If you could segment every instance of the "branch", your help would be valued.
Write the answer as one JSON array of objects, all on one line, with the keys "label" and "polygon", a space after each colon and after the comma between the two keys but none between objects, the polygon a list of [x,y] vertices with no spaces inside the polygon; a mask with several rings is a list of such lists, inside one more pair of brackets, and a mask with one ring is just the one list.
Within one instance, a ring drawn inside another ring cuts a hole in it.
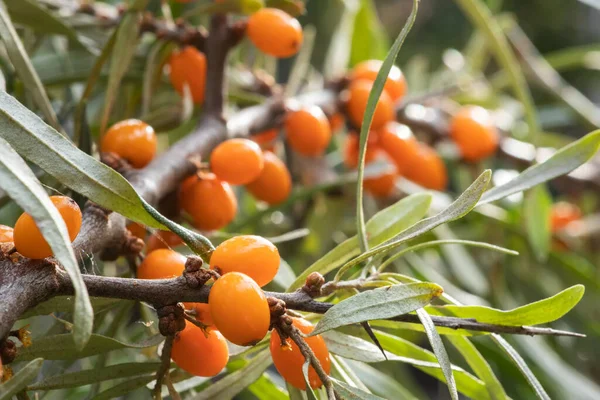
[{"label": "branch", "polygon": [[166,375],[168,375],[171,362],[171,353],[174,340],[174,336],[172,335],[167,336],[162,349],[161,358],[161,364],[156,374],[156,381],[155,386],[152,393],[154,399],[158,400],[162,399],[161,393],[163,381]]}]

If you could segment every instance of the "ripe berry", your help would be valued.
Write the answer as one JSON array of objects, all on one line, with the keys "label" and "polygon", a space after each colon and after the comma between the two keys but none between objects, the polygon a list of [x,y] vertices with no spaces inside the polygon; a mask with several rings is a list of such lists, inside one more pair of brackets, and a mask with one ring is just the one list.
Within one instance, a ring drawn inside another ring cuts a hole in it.
[{"label": "ripe berry", "polygon": [[202,174],[202,177],[197,176],[193,176],[184,181],[180,195],[180,203],[183,209],[192,217],[194,225],[199,229],[204,230],[214,230],[222,228],[231,222],[235,217],[237,210],[237,200],[229,184],[220,180],[213,174]]},{"label": "ripe berry", "polygon": [[212,285],[208,301],[213,321],[216,327],[230,342],[242,346],[251,346],[262,340],[268,331],[270,323],[270,309],[264,294],[256,282],[246,275],[238,272],[231,272],[222,276]]},{"label": "ripe berry", "polygon": [[[273,330],[270,341],[270,351],[275,366],[280,375],[289,383],[293,386],[302,390],[306,390],[306,385],[302,369],[305,359],[300,350],[293,340],[286,339],[287,345],[282,346],[282,342],[280,337],[276,330]],[[329,374],[331,368],[331,364],[328,350],[324,340],[319,334],[315,336],[303,338],[307,343],[319,361],[324,371]],[[313,331],[312,323],[300,318],[293,318],[293,325],[306,335]],[[313,367],[310,365],[308,375],[310,386],[314,389],[321,387],[322,383]]]},{"label": "ripe berry", "polygon": [[[344,164],[351,169],[357,168],[358,164],[359,150],[359,135],[354,133],[349,133],[346,138],[346,141],[344,147]],[[367,143],[367,149],[365,155],[365,164],[368,164],[376,159],[380,152],[380,148],[377,144],[378,139],[373,137],[373,132],[370,134]]]},{"label": "ripe berry", "polygon": [[148,238],[146,250],[148,254],[151,252],[158,249],[169,249],[183,244],[183,240],[179,236],[174,233],[170,231],[156,231]]},{"label": "ripe berry", "polygon": [[291,148],[297,152],[306,156],[316,156],[320,155],[326,150],[331,138],[331,130],[329,122],[326,116],[320,108],[316,106],[309,106],[296,111],[292,111],[287,114],[285,120],[286,137],[289,143]]},{"label": "ripe berry", "polygon": [[260,236],[252,235],[241,235],[229,239],[220,244],[211,255],[210,264],[211,269],[218,268],[222,274],[226,274],[230,272],[240,272],[245,274],[251,278],[260,286],[264,286],[273,280],[279,268],[280,262],[280,257],[276,246],[266,239]]},{"label": "ripe berry", "polygon": [[495,153],[497,149],[499,140],[498,133],[489,112],[484,108],[477,106],[464,106],[454,116],[450,124],[450,135],[459,148],[464,159],[471,162],[479,161],[486,158]]},{"label": "ripe berry", "polygon": [[415,159],[412,167],[405,171],[405,176],[410,180],[426,188],[441,191],[445,189],[447,185],[447,171],[444,163],[434,149],[423,143],[419,143],[419,150]]},{"label": "ripe berry", "polygon": [[263,149],[272,150],[274,146],[273,145],[278,135],[278,129],[271,129],[266,131],[255,134],[251,136],[251,140],[259,144]]},{"label": "ripe berry", "polygon": [[131,235],[140,239],[144,240],[146,236],[146,228],[142,225],[138,223],[134,222],[130,222],[126,227],[129,232]]},{"label": "ripe berry", "polygon": [[215,148],[210,157],[210,166],[213,173],[220,179],[234,185],[241,185],[249,183],[257,178],[260,174],[264,166],[263,154],[259,145],[251,140],[238,138],[224,141]]},{"label": "ripe berry", "polygon": [[[361,126],[365,112],[369,95],[373,86],[373,82],[364,79],[351,82],[348,88],[348,97],[346,107],[348,116],[356,128]],[[383,91],[376,106],[371,125],[371,129],[378,129],[382,127],[388,122],[394,119],[394,110],[393,103],[387,92]]]},{"label": "ripe berry", "polygon": [[[23,256],[34,259],[42,259],[51,256],[53,253],[49,245],[38,228],[33,218],[28,213],[23,213],[16,222],[13,233],[15,246],[18,252]],[[82,216],[80,208],[74,200],[65,196],[50,196],[50,199],[59,212],[66,225],[71,242],[75,239],[80,230],[82,221]]]},{"label": "ripe berry", "polygon": [[365,178],[363,182],[363,186],[366,191],[375,197],[382,198],[389,197],[393,193],[395,186],[395,182],[398,174],[394,171],[388,171],[379,176],[371,178]]},{"label": "ripe berry", "polygon": [[284,58],[292,56],[297,53],[301,46],[303,39],[302,28],[298,20],[281,10],[273,8],[263,8],[249,16],[246,32],[249,38],[259,50],[267,54],[280,58]]},{"label": "ripe berry", "polygon": [[214,327],[214,323],[212,319],[212,316],[210,312],[210,306],[206,303],[186,303],[186,308],[192,309],[196,312],[195,319],[208,326]]},{"label": "ripe berry", "polygon": [[5,225],[0,225],[0,243],[8,243],[13,242],[13,228]]},{"label": "ripe berry", "polygon": [[285,164],[273,153],[266,151],[264,154],[264,167],[259,177],[254,181],[248,184],[245,188],[257,199],[263,201],[271,205],[276,205],[286,200],[291,192],[292,184],[291,176]]},{"label": "ripe berry", "polygon": [[414,163],[419,151],[419,144],[409,127],[393,121],[386,124],[379,132],[379,142],[382,149],[387,153],[398,169],[399,173],[403,174],[410,169],[415,167]]},{"label": "ripe berry", "polygon": [[562,201],[553,205],[551,212],[551,228],[552,232],[558,231],[564,228],[573,222],[581,219],[582,215],[581,211],[578,206],[572,203]]},{"label": "ripe berry", "polygon": [[182,96],[184,95],[184,86],[188,86],[192,99],[195,104],[203,104],[205,93],[207,64],[205,55],[192,46],[186,46],[178,51],[174,51],[169,58],[170,74],[170,81],[176,91]]},{"label": "ripe berry", "polygon": [[226,366],[229,359],[229,353],[227,343],[223,336],[219,331],[211,330],[204,331],[192,323],[186,322],[186,327],[176,335],[173,344],[171,355],[172,360],[182,369],[193,375],[207,377],[215,376]]},{"label": "ripe berry", "polygon": [[328,118],[332,133],[336,133],[342,129],[345,123],[345,119],[342,113],[336,112],[336,113],[332,115]]},{"label": "ripe berry", "polygon": [[147,165],[155,156],[157,145],[157,138],[153,128],[149,125],[137,119],[128,119],[111,126],[102,139],[101,148],[101,152],[112,152],[124,159],[135,168],[141,168]]},{"label": "ripe berry", "polygon": [[147,254],[143,261],[139,266],[137,270],[137,277],[140,279],[166,279],[181,276],[185,268],[186,257],[170,249],[158,249]]},{"label": "ripe berry", "polygon": [[[400,69],[394,65],[391,69],[384,85],[384,89],[390,97],[393,102],[396,102],[403,97],[407,90],[407,86],[405,78]],[[383,62],[379,60],[367,60],[356,65],[353,69],[351,75],[351,80],[365,79],[374,82]]]}]

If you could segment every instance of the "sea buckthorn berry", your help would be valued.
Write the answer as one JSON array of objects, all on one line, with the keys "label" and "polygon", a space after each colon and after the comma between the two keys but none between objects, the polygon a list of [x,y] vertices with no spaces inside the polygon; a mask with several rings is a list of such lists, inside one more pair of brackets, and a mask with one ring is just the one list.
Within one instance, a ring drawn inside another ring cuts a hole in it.
[{"label": "sea buckthorn berry", "polygon": [[145,166],[154,158],[157,147],[157,138],[154,129],[149,125],[137,119],[128,119],[111,126],[102,138],[101,147],[101,152],[112,152],[124,159],[135,168],[141,168]]},{"label": "sea buckthorn berry", "polygon": [[146,250],[149,253],[155,250],[160,249],[167,249],[179,246],[179,245],[183,244],[183,240],[176,234],[170,231],[156,231],[148,238]]},{"label": "sea buckthorn berry", "polygon": [[[393,102],[396,102],[404,96],[407,90],[407,86],[405,78],[400,69],[394,65],[391,69],[384,85],[384,89],[390,97]],[[351,75],[352,80],[364,79],[369,80],[374,82],[383,62],[379,60],[367,60],[356,65],[353,69]]]},{"label": "sea buckthorn berry", "polygon": [[192,46],[186,46],[180,50],[176,51],[171,54],[169,59],[170,73],[170,81],[175,90],[182,96],[184,95],[184,89],[186,85],[188,86],[192,99],[195,104],[203,104],[205,93],[207,64],[205,55]]},{"label": "sea buckthorn berry", "polygon": [[379,132],[379,143],[381,147],[388,155],[397,167],[400,174],[414,167],[414,163],[419,151],[419,144],[408,126],[393,121],[386,124]]},{"label": "sea buckthorn berry", "polygon": [[206,332],[192,323],[186,322],[186,326],[183,330],[176,334],[172,347],[171,358],[180,368],[193,375],[207,377],[215,376],[226,366],[229,359],[229,353],[227,343],[222,334],[216,330],[207,330]]},{"label": "sea buckthorn berry", "polygon": [[[301,390],[306,390],[306,385],[302,369],[305,359],[298,347],[292,339],[286,339],[287,346],[282,346],[282,342],[280,337],[276,330],[273,330],[270,340],[270,351],[275,366],[280,375],[289,383],[293,386]],[[304,339],[319,361],[324,371],[329,374],[331,368],[331,364],[328,350],[325,342],[321,335],[303,338]],[[293,325],[305,334],[309,334],[314,328],[310,322],[300,318],[293,318]],[[313,367],[310,365],[308,374],[309,382],[312,388],[316,389],[322,386],[322,383]]]},{"label": "sea buckthorn berry", "polygon": [[6,243],[13,242],[13,228],[5,225],[0,225],[0,243]]},{"label": "sea buckthorn berry", "polygon": [[251,278],[260,286],[264,286],[273,280],[279,268],[280,262],[280,256],[277,247],[263,237],[254,235],[241,235],[229,239],[217,246],[211,256],[210,263],[210,268],[213,269],[219,268],[221,274],[226,274],[230,272],[240,272],[245,274]]},{"label": "sea buckthorn berry", "polygon": [[248,20],[247,30],[246,30],[248,37],[259,50],[267,54],[280,58],[284,58],[292,56],[298,52],[302,44],[303,38],[302,28],[298,20],[281,10],[273,8],[263,8],[250,16]]},{"label": "sea buckthorn berry", "polygon": [[177,277],[182,275],[185,268],[186,257],[172,250],[166,249],[157,249],[157,250],[150,252],[139,266],[137,270],[137,277],[140,279],[164,279]]},{"label": "sea buckthorn berry", "polygon": [[238,272],[231,272],[224,275],[213,284],[210,292],[208,302],[215,327],[232,343],[242,346],[254,345],[264,338],[268,331],[270,323],[270,311],[266,297],[256,282],[246,275]]},{"label": "sea buckthorn berry", "polygon": [[342,113],[337,112],[328,118],[332,133],[336,133],[342,129],[345,123],[345,119]]},{"label": "sea buckthorn berry", "polygon": [[[351,169],[357,168],[359,155],[359,134],[351,133],[347,135],[344,147],[344,156],[343,158],[345,166]],[[380,153],[380,149],[376,142],[379,141],[375,138],[372,139],[372,133],[367,141],[367,148],[365,154],[365,165],[375,160]]]},{"label": "sea buckthorn berry", "polygon": [[257,199],[263,201],[271,205],[276,205],[286,200],[291,192],[292,184],[291,176],[284,162],[279,159],[275,154],[268,151],[264,153],[264,167],[259,177],[254,181],[248,184],[245,188]]},{"label": "sea buckthorn berry", "polygon": [[410,180],[426,188],[441,191],[445,189],[447,185],[447,171],[444,163],[434,149],[423,143],[419,143],[419,150],[413,164],[413,166],[405,171],[405,176]]},{"label": "sea buckthorn berry", "polygon": [[309,106],[296,111],[291,111],[286,115],[285,122],[286,137],[289,144],[292,149],[301,154],[307,156],[316,156],[320,155],[326,150],[331,138],[331,129],[326,116],[319,106]]},{"label": "sea buckthorn berry", "polygon": [[[18,252],[25,257],[36,259],[42,259],[51,256],[53,253],[49,245],[38,228],[33,218],[28,213],[23,213],[16,222],[13,233],[14,244]],[[50,200],[57,209],[64,221],[68,231],[71,242],[75,239],[80,230],[82,222],[82,216],[80,208],[74,200],[65,196],[50,196]]]},{"label": "sea buckthorn berry", "polygon": [[237,138],[225,141],[218,145],[211,154],[210,161],[210,166],[213,173],[220,179],[234,185],[241,185],[249,183],[256,179],[260,174],[264,166],[264,161],[262,151],[258,144],[250,140],[246,139]]},{"label": "sea buckthorn berry", "polygon": [[208,326],[214,327],[214,323],[210,311],[210,306],[206,303],[186,303],[186,308],[194,310],[196,314],[195,319]]},{"label": "sea buckthorn berry", "polygon": [[[352,82],[348,88],[348,96],[346,105],[348,116],[355,127],[361,127],[365,112],[369,95],[373,86],[373,82],[366,80],[358,80]],[[383,91],[376,106],[371,125],[371,129],[378,129],[382,127],[388,122],[394,119],[394,110],[393,103],[387,92]]]},{"label": "sea buckthorn berry", "polygon": [[490,114],[486,109],[478,106],[464,106],[453,117],[450,124],[450,135],[460,150],[463,158],[468,161],[473,162],[479,161],[488,157],[495,153],[497,149],[499,140],[499,136]]},{"label": "sea buckthorn berry", "polygon": [[253,141],[259,144],[262,148],[269,149],[273,148],[273,145],[276,139],[277,139],[278,133],[277,129],[271,129],[266,131],[255,134],[250,137]]},{"label": "sea buckthorn berry", "polygon": [[382,175],[371,178],[365,178],[363,182],[363,186],[365,190],[373,196],[379,198],[383,198],[388,197],[394,192],[395,184],[396,179],[398,175],[395,171],[390,171],[382,174]]},{"label": "sea buckthorn berry", "polygon": [[237,201],[235,195],[228,183],[220,180],[213,174],[202,174],[202,177],[194,176],[189,178],[183,183],[180,195],[180,203],[183,209],[192,217],[194,225],[199,229],[204,230],[214,230],[222,228],[231,222],[235,217],[237,210]]},{"label": "sea buckthorn berry", "polygon": [[564,228],[573,222],[581,219],[582,215],[581,211],[578,206],[572,203],[562,201],[553,205],[551,212],[551,228],[552,232],[558,231]]},{"label": "sea buckthorn berry", "polygon": [[146,228],[142,225],[138,223],[134,222],[130,222],[126,227],[130,234],[140,239],[144,240],[146,236]]}]

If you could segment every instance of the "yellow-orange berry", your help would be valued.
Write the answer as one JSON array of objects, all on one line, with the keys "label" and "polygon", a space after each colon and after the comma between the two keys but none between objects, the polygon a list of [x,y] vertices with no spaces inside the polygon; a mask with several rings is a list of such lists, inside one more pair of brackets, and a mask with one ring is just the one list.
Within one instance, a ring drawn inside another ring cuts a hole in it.
[{"label": "yellow-orange berry", "polygon": [[238,272],[231,272],[222,276],[212,285],[208,301],[212,318],[215,326],[230,342],[242,346],[254,345],[264,338],[268,331],[270,323],[270,310],[266,297],[256,282],[246,275]]},{"label": "yellow-orange berry", "polygon": [[148,238],[146,250],[149,253],[155,250],[160,249],[167,249],[179,246],[179,245],[183,244],[183,240],[176,234],[170,231],[156,231]]},{"label": "yellow-orange berry", "polygon": [[182,369],[193,375],[207,377],[216,375],[226,366],[229,359],[229,353],[227,343],[223,336],[219,331],[211,330],[204,331],[192,323],[186,322],[185,328],[176,335],[173,343],[171,355],[172,360]]},{"label": "yellow-orange berry", "polygon": [[345,123],[345,119],[342,113],[336,112],[336,113],[332,115],[328,118],[330,125],[332,133],[336,133],[342,129]]},{"label": "yellow-orange berry", "polygon": [[320,155],[326,150],[331,138],[331,130],[328,119],[322,110],[316,106],[309,106],[296,111],[291,111],[286,115],[285,122],[286,138],[289,143],[291,148],[297,152],[306,156],[316,156]]},{"label": "yellow-orange berry", "polygon": [[423,143],[419,143],[419,150],[413,164],[413,166],[405,171],[405,176],[410,180],[426,188],[441,191],[445,189],[447,185],[447,173],[445,165],[443,161],[439,156],[434,149]]},{"label": "yellow-orange berry", "polygon": [[[305,359],[297,345],[290,338],[286,339],[286,344],[282,345],[283,344],[279,335],[276,330],[273,330],[270,341],[270,351],[275,366],[280,375],[289,383],[293,386],[302,390],[306,390],[306,385],[302,369]],[[324,371],[329,374],[331,367],[331,363],[329,353],[325,341],[320,335],[304,338],[304,339],[319,361]],[[314,328],[310,322],[300,318],[293,318],[293,325],[305,334],[309,334]],[[311,366],[308,373],[308,378],[311,388],[316,389],[322,386],[322,383],[313,367]]]},{"label": "yellow-orange berry", "polygon": [[278,133],[277,129],[271,129],[266,131],[255,134],[250,137],[253,141],[259,144],[263,149],[272,150],[274,147],[274,143],[277,139]]},{"label": "yellow-orange berry", "polygon": [[[23,256],[34,259],[41,259],[51,256],[53,253],[49,245],[38,228],[33,218],[28,213],[23,213],[16,222],[13,233],[14,244],[18,252]],[[71,241],[74,241],[80,230],[82,222],[82,216],[80,208],[74,200],[65,196],[50,196],[50,199],[60,214],[64,221]]]},{"label": "yellow-orange berry", "polygon": [[174,51],[169,58],[170,74],[170,81],[175,90],[182,96],[184,95],[184,87],[188,87],[192,99],[195,104],[202,104],[205,96],[206,76],[207,63],[205,55],[192,46],[186,46],[178,51]]},{"label": "yellow-orange berry", "polygon": [[211,255],[210,264],[211,269],[218,268],[223,275],[232,272],[240,272],[245,274],[251,278],[260,286],[264,286],[273,280],[279,268],[280,262],[280,257],[276,246],[266,239],[260,236],[252,235],[241,235],[229,239],[220,244]]},{"label": "yellow-orange berry", "polygon": [[211,154],[210,161],[210,166],[213,173],[220,179],[234,185],[241,185],[249,183],[256,179],[260,174],[264,166],[264,161],[262,151],[258,144],[248,139],[237,138],[225,141],[218,145]]},{"label": "yellow-orange berry", "polygon": [[206,325],[214,328],[214,323],[212,319],[212,316],[210,312],[210,306],[206,303],[186,303],[186,307],[194,310],[196,314],[195,319]]},{"label": "yellow-orange berry", "polygon": [[147,165],[155,156],[157,147],[157,138],[154,129],[149,125],[137,119],[128,119],[111,126],[102,138],[101,147],[101,152],[112,152],[124,159],[135,168],[141,168]]},{"label": "yellow-orange berry", "polygon": [[551,212],[551,228],[552,232],[558,231],[564,228],[573,222],[581,219],[582,215],[580,208],[576,205],[572,203],[562,201],[553,205]]},{"label": "yellow-orange berry", "polygon": [[219,229],[227,225],[234,219],[237,212],[237,200],[229,184],[220,180],[213,174],[202,174],[202,177],[194,176],[190,177],[183,183],[180,195],[180,204],[185,211],[192,217],[194,225],[199,229],[204,230],[212,230]]},{"label": "yellow-orange berry", "polygon": [[464,159],[471,162],[475,162],[486,158],[495,153],[498,147],[499,137],[498,133],[489,112],[484,108],[477,106],[464,106],[453,117],[450,124],[450,135],[459,148]]},{"label": "yellow-orange berry", "polygon": [[185,268],[186,257],[170,249],[157,249],[147,254],[143,261],[139,266],[137,270],[137,277],[140,279],[165,279],[177,277],[182,275]]},{"label": "yellow-orange berry", "polygon": [[[344,163],[349,169],[357,168],[358,164],[359,150],[359,135],[354,133],[348,133],[344,146],[344,158],[343,156]],[[371,132],[367,141],[367,148],[365,154],[365,165],[375,160],[380,153],[380,147],[377,145],[378,139],[372,134],[376,132]]]},{"label": "yellow-orange berry", "polygon": [[398,175],[395,171],[388,171],[379,176],[371,178],[365,178],[363,182],[363,186],[366,191],[375,197],[382,198],[389,197],[393,193],[395,186],[395,182]]},{"label": "yellow-orange berry", "polygon": [[419,152],[419,144],[408,126],[393,121],[386,124],[379,132],[379,143],[382,149],[387,153],[398,169],[401,174],[414,167],[415,160]]},{"label": "yellow-orange berry", "polygon": [[280,58],[284,58],[292,56],[297,53],[302,44],[303,38],[302,28],[298,20],[281,10],[273,8],[263,8],[252,14],[249,18],[246,32],[248,37],[258,49],[267,54]]},{"label": "yellow-orange berry", "polygon": [[[403,97],[407,90],[407,86],[405,78],[400,69],[394,65],[391,69],[385,82],[384,89],[390,97],[393,102],[396,102]],[[353,69],[351,75],[352,80],[364,79],[369,80],[374,82],[383,62],[379,60],[367,60],[356,65]]]},{"label": "yellow-orange berry", "polygon": [[146,236],[146,228],[142,225],[138,223],[134,222],[130,222],[126,227],[130,234],[140,239],[144,240]]},{"label": "yellow-orange berry", "polygon": [[246,188],[256,199],[263,201],[271,205],[279,204],[287,199],[291,191],[292,185],[291,176],[284,162],[279,159],[275,154],[268,151],[264,153],[264,167],[259,177],[255,180],[247,185]]},{"label": "yellow-orange berry", "polygon": [[0,225],[0,243],[8,243],[13,242],[13,228],[5,225]]},{"label": "yellow-orange berry", "polygon": [[[348,116],[355,127],[361,127],[364,116],[369,96],[374,82],[362,79],[351,82],[348,88],[348,96],[346,106]],[[372,121],[371,128],[376,130],[382,127],[388,122],[394,119],[394,108],[392,100],[385,90],[383,91],[377,103]]]}]

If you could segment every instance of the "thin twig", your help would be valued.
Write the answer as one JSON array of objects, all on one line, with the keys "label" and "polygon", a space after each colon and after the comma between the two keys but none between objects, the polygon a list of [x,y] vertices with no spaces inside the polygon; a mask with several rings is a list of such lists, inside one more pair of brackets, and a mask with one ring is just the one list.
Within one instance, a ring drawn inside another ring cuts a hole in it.
[{"label": "thin twig", "polygon": [[162,390],[162,386],[163,380],[166,374],[168,374],[171,362],[171,353],[174,340],[174,336],[172,335],[166,337],[163,347],[161,355],[161,364],[156,374],[156,381],[155,386],[153,390],[153,396],[155,400],[161,400],[162,396],[161,394]]}]

